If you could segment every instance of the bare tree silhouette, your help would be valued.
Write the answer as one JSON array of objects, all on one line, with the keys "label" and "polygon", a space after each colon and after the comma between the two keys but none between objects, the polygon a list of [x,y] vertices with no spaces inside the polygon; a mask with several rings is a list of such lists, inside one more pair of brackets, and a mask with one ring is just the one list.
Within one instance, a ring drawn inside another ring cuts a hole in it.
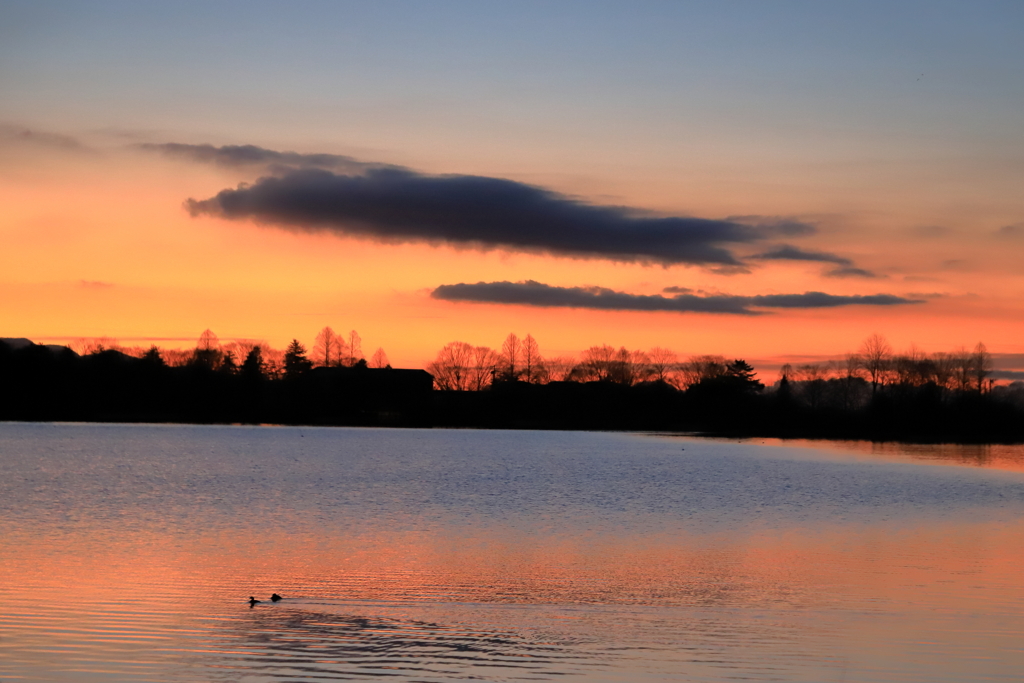
[{"label": "bare tree silhouette", "polygon": [[379,369],[390,367],[390,364],[387,355],[380,346],[374,353],[369,363],[369,367]]},{"label": "bare tree silhouette", "polygon": [[615,349],[609,345],[591,346],[582,352],[577,374],[589,381],[606,381],[611,380],[616,353]]},{"label": "bare tree silhouette", "polygon": [[340,341],[342,352],[340,360],[341,364],[349,366],[355,366],[363,357],[361,346],[361,338],[355,330],[351,330],[347,338]]},{"label": "bare tree silhouette", "polygon": [[103,336],[92,338],[78,338],[69,343],[67,347],[81,355],[87,355],[100,353],[107,350],[122,350],[118,340],[110,337]]},{"label": "bare tree silhouette", "polygon": [[523,339],[521,345],[522,369],[522,377],[526,382],[533,383],[542,383],[546,375],[544,368],[543,361],[537,341],[528,333]]},{"label": "bare tree silhouette", "polygon": [[323,367],[330,367],[338,365],[340,361],[341,351],[341,342],[337,335],[331,327],[325,326],[316,337],[313,352],[313,362]]},{"label": "bare tree silhouette", "polygon": [[440,350],[435,360],[429,364],[427,369],[434,377],[435,385],[438,389],[445,390],[463,391],[469,388],[470,371],[473,363],[473,347],[465,342],[454,341],[448,344]]},{"label": "bare tree silhouette", "polygon": [[641,350],[628,351],[623,347],[619,351],[624,366],[622,383],[629,385],[634,385],[639,383],[648,381],[651,376],[651,363],[649,355],[645,352]]},{"label": "bare tree silhouette", "polygon": [[971,387],[973,383],[973,363],[971,355],[964,347],[960,347],[952,352],[949,357],[952,366],[954,387],[960,391],[968,391]]},{"label": "bare tree silhouette", "polygon": [[648,354],[648,365],[651,379],[660,382],[675,385],[675,369],[678,363],[678,358],[676,353],[668,349],[656,346],[652,348]]},{"label": "bare tree silhouette", "polygon": [[702,355],[690,357],[683,367],[684,385],[690,387],[699,384],[704,381],[725,375],[728,363],[724,356],[716,355]]},{"label": "bare tree silhouette", "polygon": [[469,370],[468,388],[472,390],[481,390],[491,385],[498,370],[501,359],[499,355],[488,347],[480,346],[473,348],[471,366]]},{"label": "bare tree silhouette", "polygon": [[222,355],[218,337],[209,329],[205,329],[200,336],[195,350],[193,356],[192,362],[195,366],[205,368],[209,370],[214,370],[218,368],[222,360]]},{"label": "bare tree silhouette", "polygon": [[259,347],[265,352],[270,346],[265,342],[249,339],[237,339],[221,346],[222,353],[232,355],[236,362],[245,360],[254,348]]},{"label": "bare tree silhouette", "polygon": [[206,329],[201,334],[198,341],[197,346],[198,349],[204,351],[210,351],[219,349],[219,338],[210,329]]},{"label": "bare tree silhouette", "polygon": [[162,351],[163,358],[169,367],[180,367],[192,364],[195,358],[195,350],[171,349],[166,349]]},{"label": "bare tree silhouette", "polygon": [[892,375],[897,383],[906,386],[921,386],[932,380],[933,374],[932,360],[913,343],[906,352],[894,356],[892,364]]},{"label": "bare tree silhouette", "polygon": [[948,391],[955,388],[955,362],[951,353],[941,352],[935,352],[931,356],[933,375],[933,379],[938,386]]},{"label": "bare tree silhouette", "polygon": [[972,368],[976,389],[979,393],[983,393],[985,389],[985,380],[991,374],[993,366],[992,359],[984,343],[978,342],[972,355]]},{"label": "bare tree silhouette", "polygon": [[518,337],[514,333],[510,333],[506,338],[502,345],[501,356],[501,367],[500,372],[501,378],[507,381],[514,381],[518,379],[521,364],[522,344]]},{"label": "bare tree silhouette", "polygon": [[875,333],[865,339],[862,345],[860,355],[864,368],[869,375],[873,395],[877,392],[877,388],[884,380],[885,374],[889,369],[893,352],[892,348],[882,335]]},{"label": "bare tree silhouette", "polygon": [[575,358],[571,356],[561,356],[545,359],[545,367],[550,381],[567,381],[571,379],[577,363]]}]

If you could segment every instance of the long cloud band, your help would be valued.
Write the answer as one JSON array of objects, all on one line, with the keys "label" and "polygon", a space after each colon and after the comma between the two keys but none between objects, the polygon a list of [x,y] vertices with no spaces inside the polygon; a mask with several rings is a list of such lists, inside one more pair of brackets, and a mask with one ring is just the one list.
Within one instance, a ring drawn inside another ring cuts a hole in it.
[{"label": "long cloud band", "polygon": [[680,294],[673,296],[631,294],[598,287],[559,287],[528,280],[520,282],[494,282],[462,283],[438,286],[431,294],[433,298],[447,301],[525,305],[543,307],[564,307],[600,310],[689,312],[755,315],[762,313],[758,309],[791,309],[824,308],[854,305],[888,306],[925,303],[919,299],[912,299],[889,294],[861,295],[833,295],[821,292],[808,292],[801,294],[778,294],[749,296]]}]

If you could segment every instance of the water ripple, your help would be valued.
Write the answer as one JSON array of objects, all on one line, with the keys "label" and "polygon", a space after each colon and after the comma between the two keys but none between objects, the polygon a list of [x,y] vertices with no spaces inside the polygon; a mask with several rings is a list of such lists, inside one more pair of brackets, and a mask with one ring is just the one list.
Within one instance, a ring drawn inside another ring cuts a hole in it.
[{"label": "water ripple", "polygon": [[478,629],[423,621],[292,608],[257,609],[217,627],[211,637],[216,646],[204,654],[220,680],[236,680],[239,675],[273,678],[300,676],[305,680],[350,680],[371,677],[398,677],[412,681],[479,679],[484,680],[546,680],[602,667],[587,655],[565,643],[536,640],[514,631]]}]

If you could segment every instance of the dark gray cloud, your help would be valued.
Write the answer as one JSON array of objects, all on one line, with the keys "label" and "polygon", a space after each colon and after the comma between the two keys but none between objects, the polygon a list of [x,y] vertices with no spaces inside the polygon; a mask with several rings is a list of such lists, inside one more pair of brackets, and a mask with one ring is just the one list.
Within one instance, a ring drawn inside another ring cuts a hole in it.
[{"label": "dark gray cloud", "polygon": [[746,222],[685,217],[657,217],[632,208],[589,204],[545,189],[505,179],[462,175],[431,176],[397,168],[367,168],[358,174],[342,174],[319,168],[293,169],[224,191],[206,200],[189,199],[185,206],[193,216],[207,215],[236,220],[248,219],[284,228],[330,232],[391,242],[422,242],[483,249],[498,249],[629,262],[743,267],[726,245],[757,242],[781,235],[808,234],[815,228],[795,221],[765,220]]},{"label": "dark gray cloud", "polygon": [[841,278],[855,277],[868,278],[874,278],[885,277],[864,269],[851,266],[843,266],[845,267],[834,268],[823,273],[824,277]]},{"label": "dark gray cloud", "polygon": [[691,288],[678,286],[669,286],[662,289],[663,293],[670,294],[692,294],[695,290]]},{"label": "dark gray cloud", "polygon": [[347,173],[362,173],[369,169],[394,168],[398,167],[378,163],[364,162],[348,156],[329,154],[307,154],[290,151],[276,151],[252,145],[227,145],[218,147],[208,144],[197,145],[177,143],[145,144],[136,145],[141,149],[160,153],[170,157],[197,162],[208,163],[229,167],[258,167],[270,169],[318,168]]},{"label": "dark gray cloud", "polygon": [[750,258],[769,260],[794,260],[833,263],[844,266],[851,266],[853,262],[849,259],[830,253],[803,250],[795,246],[783,244],[763,253],[754,255]]},{"label": "dark gray cloud", "polygon": [[438,286],[431,294],[432,298],[449,301],[527,305],[545,307],[565,307],[601,310],[692,312],[756,315],[763,313],[757,308],[782,309],[825,308],[852,305],[895,305],[924,303],[920,300],[909,299],[888,294],[840,296],[817,292],[748,296],[738,296],[719,294],[700,296],[684,292],[671,297],[659,295],[635,295],[599,287],[557,287],[529,280],[515,283],[506,281],[494,282],[463,283]]}]

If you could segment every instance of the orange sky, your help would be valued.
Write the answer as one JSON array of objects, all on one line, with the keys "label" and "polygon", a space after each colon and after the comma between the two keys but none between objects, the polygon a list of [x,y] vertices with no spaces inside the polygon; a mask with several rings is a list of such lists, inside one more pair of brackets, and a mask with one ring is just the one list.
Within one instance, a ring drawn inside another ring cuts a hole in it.
[{"label": "orange sky", "polygon": [[[301,233],[208,217],[191,218],[181,205],[187,197],[206,197],[247,178],[240,173],[164,159],[113,146],[96,152],[69,152],[8,139],[9,156],[0,168],[3,298],[0,302],[3,335],[55,341],[85,336],[109,336],[131,345],[141,338],[191,339],[209,327],[222,338],[256,338],[281,348],[294,336],[309,345],[321,326],[360,331],[367,354],[382,345],[395,365],[422,366],[448,340],[498,347],[507,332],[532,333],[549,355],[572,354],[599,342],[636,348],[667,346],[682,354],[711,353],[760,358],[786,354],[837,355],[856,348],[866,335],[880,331],[898,348],[914,343],[928,352],[984,341],[996,353],[1024,353],[1022,306],[1024,276],[1014,271],[1022,241],[982,233],[980,240],[964,227],[918,238],[911,229],[886,231],[879,217],[820,221],[838,226],[813,237],[813,248],[845,254],[885,277],[867,279],[822,278],[822,264],[807,262],[767,262],[749,274],[719,275],[697,266],[653,266],[416,244],[386,245],[363,239]],[[439,284],[529,279],[564,287],[594,285],[637,294],[658,294],[666,286],[681,286],[738,295],[824,291],[835,294],[931,295],[923,305],[883,307],[861,306],[771,312],[757,317],[691,313],[605,311],[436,301],[428,293]],[[721,216],[723,199],[704,195],[700,205],[683,207],[698,215]],[[851,239],[854,232],[871,235],[871,245]],[[188,346],[188,342],[164,341],[163,347]],[[628,196],[622,200],[637,204],[644,198]],[[954,256],[964,263],[942,264]]]},{"label": "orange sky", "polygon": [[[733,19],[709,10],[647,8],[631,16],[611,10],[588,17],[545,17],[561,27],[559,37],[524,30],[473,42],[482,17],[469,12],[448,18],[468,31],[450,34],[455,53],[427,40],[421,21],[364,8],[350,13],[350,41],[319,48],[280,34],[256,50],[247,31],[273,26],[273,17],[256,15],[247,24],[221,31],[216,8],[199,35],[157,9],[43,18],[27,7],[11,18],[20,27],[0,51],[0,156],[0,335],[48,342],[106,335],[131,346],[154,338],[165,347],[186,346],[208,327],[224,339],[261,339],[280,349],[293,337],[309,346],[322,326],[360,332],[366,355],[383,346],[395,366],[422,367],[449,340],[497,347],[509,332],[534,335],[546,355],[575,354],[596,343],[752,358],[840,356],[877,331],[898,349],[949,350],[983,341],[996,354],[1024,354],[1024,155],[1017,123],[1023,96],[1000,78],[1024,53],[1000,28],[1009,21],[996,12],[939,18],[919,33],[910,10],[897,12],[883,31],[852,7],[840,21],[823,8],[800,16],[835,43],[814,40],[784,16],[759,15],[713,45],[702,30]],[[220,166],[138,150],[136,144],[256,145],[270,150],[351,155],[361,161],[401,165],[419,173],[477,175],[518,181],[593,205],[622,206],[663,216],[786,218],[813,226],[814,234],[728,246],[753,272],[723,276],[699,265],[645,265],[418,243],[384,244],[337,234],[298,232],[244,220],[189,216],[183,204],[274,172],[265,168]],[[773,294],[893,295],[926,300],[923,304],[767,310],[761,315],[610,311],[439,301],[429,296],[441,284],[529,280],[564,288],[597,286],[629,294],[657,295],[670,286],[742,296]],[[748,259],[783,242],[846,259],[877,277],[823,278],[830,263]],[[967,23],[977,28],[973,49],[949,42]],[[315,18],[299,13],[279,18],[316,32]],[[383,61],[362,60],[357,51],[392,48]],[[846,50],[867,35],[874,51]],[[318,48],[332,56],[315,63]]]}]

